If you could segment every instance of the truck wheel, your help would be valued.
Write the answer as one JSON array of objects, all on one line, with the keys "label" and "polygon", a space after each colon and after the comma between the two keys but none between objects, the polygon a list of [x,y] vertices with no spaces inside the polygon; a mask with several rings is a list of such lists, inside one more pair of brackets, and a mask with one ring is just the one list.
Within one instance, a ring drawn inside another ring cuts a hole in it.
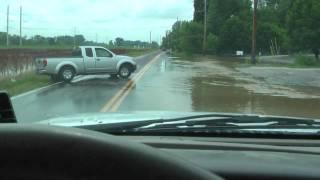
[{"label": "truck wheel", "polygon": [[119,72],[119,76],[124,79],[126,79],[130,77],[131,73],[131,67],[128,65],[122,65],[120,68]]},{"label": "truck wheel", "polygon": [[59,75],[61,80],[63,80],[63,81],[68,83],[71,82],[75,75],[75,71],[72,67],[66,66],[67,67],[63,67],[60,71]]}]

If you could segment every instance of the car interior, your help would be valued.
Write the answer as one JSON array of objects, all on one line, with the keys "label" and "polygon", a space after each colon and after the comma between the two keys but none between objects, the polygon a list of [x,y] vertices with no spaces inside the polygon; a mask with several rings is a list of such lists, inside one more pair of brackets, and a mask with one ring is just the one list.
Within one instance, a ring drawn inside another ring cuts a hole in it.
[{"label": "car interior", "polygon": [[16,120],[9,96],[5,93],[0,94],[0,117],[1,121],[0,130],[0,156],[1,162],[0,175],[1,179],[107,179],[111,178],[118,179],[248,179],[320,179],[318,168],[320,164],[320,141],[316,139],[291,137],[286,139],[280,136],[271,138],[258,138],[227,136],[218,135],[214,137],[168,136],[117,136],[85,129],[60,127],[44,125],[21,124]]}]

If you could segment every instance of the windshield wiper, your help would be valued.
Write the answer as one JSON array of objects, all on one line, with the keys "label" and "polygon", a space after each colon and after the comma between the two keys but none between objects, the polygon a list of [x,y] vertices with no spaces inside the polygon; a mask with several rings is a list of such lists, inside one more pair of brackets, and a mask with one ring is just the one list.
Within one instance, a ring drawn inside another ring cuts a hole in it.
[{"label": "windshield wiper", "polygon": [[[255,115],[246,115],[205,114],[201,115],[190,116],[168,119],[162,119],[146,121],[138,121],[122,123],[106,124],[104,125],[100,124],[93,127],[87,127],[88,129],[118,134],[125,133],[129,133],[172,132],[209,132],[216,131],[214,132],[223,131],[234,132],[245,131],[256,132],[268,130],[272,130],[273,133],[285,132],[290,133],[305,133],[307,129],[311,133],[317,133],[320,126],[320,120],[312,119],[304,119],[284,117],[263,116]],[[80,128],[86,128],[85,126]]]},{"label": "windshield wiper", "polygon": [[215,115],[204,115],[184,117],[185,118],[172,119],[161,122],[156,122],[143,126],[136,128],[136,130],[157,129],[170,128],[207,128],[211,127],[218,128],[237,128],[235,129],[244,128],[264,128],[268,127],[269,128],[273,127],[277,128],[281,127],[292,128],[290,127],[298,128],[296,127],[303,128],[311,128],[320,127],[320,120],[308,119],[289,118],[283,117],[262,116],[254,115],[219,115],[213,114]]}]

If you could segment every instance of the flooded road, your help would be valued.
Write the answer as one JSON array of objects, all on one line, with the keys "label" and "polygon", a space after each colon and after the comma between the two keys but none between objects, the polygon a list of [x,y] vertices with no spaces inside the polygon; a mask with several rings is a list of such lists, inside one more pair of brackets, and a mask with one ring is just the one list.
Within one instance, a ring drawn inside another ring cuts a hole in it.
[{"label": "flooded road", "polygon": [[[121,105],[120,111],[180,111],[215,112],[223,112],[242,113],[272,115],[320,118],[320,111],[318,110],[320,106],[320,89],[315,82],[314,86],[307,84],[308,79],[304,78],[305,83],[300,86],[292,80],[282,82],[281,78],[287,80],[283,75],[277,77],[277,71],[269,71],[271,80],[261,76],[256,76],[246,72],[248,68],[239,68],[238,60],[215,58],[196,58],[192,60],[187,60],[179,58],[173,58],[163,55],[156,65],[152,67],[136,85],[135,88]],[[289,72],[288,78],[295,76],[294,72]],[[312,76],[320,72],[315,71]],[[268,75],[264,71],[264,76]]]},{"label": "flooded road", "polygon": [[139,111],[163,111],[186,112],[216,112],[273,115],[320,118],[320,83],[320,74],[319,70],[261,68],[257,67],[241,67],[238,60],[215,58],[197,58],[190,60],[170,57],[164,53],[156,52],[135,59],[139,68],[129,80],[113,79],[106,75],[99,75],[78,77],[70,84],[59,84],[12,98],[17,117],[20,123],[28,123],[71,115],[87,113],[132,112]]}]

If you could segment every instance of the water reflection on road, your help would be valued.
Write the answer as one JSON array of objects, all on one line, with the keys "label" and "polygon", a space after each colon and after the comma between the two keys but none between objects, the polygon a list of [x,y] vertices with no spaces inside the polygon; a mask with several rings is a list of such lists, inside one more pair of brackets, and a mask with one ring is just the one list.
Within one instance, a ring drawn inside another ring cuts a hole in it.
[{"label": "water reflection on road", "polygon": [[121,110],[158,110],[181,111],[214,112],[222,112],[243,113],[303,117],[320,118],[320,111],[318,110],[320,106],[320,89],[316,87],[300,86],[299,87],[280,85],[276,83],[270,83],[261,78],[252,77],[237,70],[238,60],[231,59],[207,58],[189,60],[173,58],[163,57],[158,66],[150,72],[137,85],[136,91],[131,94],[123,105]]},{"label": "water reflection on road", "polygon": [[[319,88],[301,87],[297,88],[288,86],[281,86],[266,82],[262,79],[257,79],[238,72],[235,69],[237,61],[227,60],[218,60],[211,62],[211,66],[206,66],[205,71],[203,65],[201,71],[199,71],[189,80],[192,85],[192,105],[194,111],[209,111],[228,112],[251,113],[290,116],[311,117],[320,118],[320,113],[317,107],[320,107],[320,99]],[[207,64],[209,60],[205,61],[191,63],[194,64]],[[206,70],[210,71],[210,69],[212,70],[209,74]],[[180,64],[177,60],[175,64]]]}]

